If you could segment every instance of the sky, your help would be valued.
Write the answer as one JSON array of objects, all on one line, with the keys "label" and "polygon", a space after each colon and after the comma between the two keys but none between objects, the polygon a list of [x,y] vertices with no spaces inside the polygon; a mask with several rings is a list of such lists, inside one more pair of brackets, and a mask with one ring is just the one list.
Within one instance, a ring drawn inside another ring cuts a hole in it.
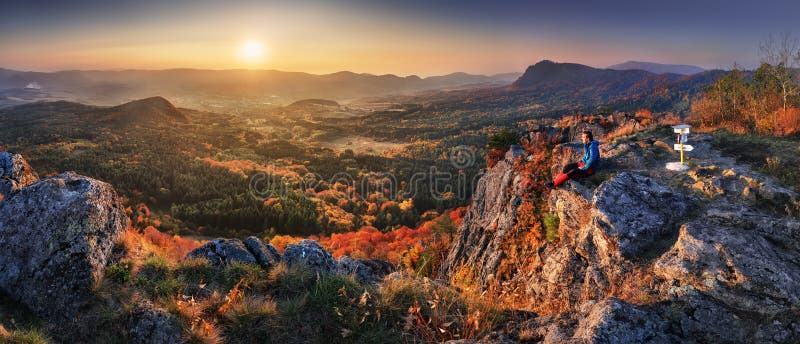
[{"label": "sky", "polygon": [[459,72],[486,74],[523,71],[527,66],[544,59],[603,67],[630,60],[696,65],[706,68],[729,68],[735,63],[750,69],[759,63],[758,44],[772,34],[787,32],[800,36],[800,1],[708,1],[704,0],[624,1],[451,1],[421,0],[392,1],[342,0],[310,1],[183,1],[120,0],[22,1],[0,0],[0,68],[42,71],[73,70],[201,68],[206,69],[271,69],[322,74],[346,70],[363,73],[430,76]]}]

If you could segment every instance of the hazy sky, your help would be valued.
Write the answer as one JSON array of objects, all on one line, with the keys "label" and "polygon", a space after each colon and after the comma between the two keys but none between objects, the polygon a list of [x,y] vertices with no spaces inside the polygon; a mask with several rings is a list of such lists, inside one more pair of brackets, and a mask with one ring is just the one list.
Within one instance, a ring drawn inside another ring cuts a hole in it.
[{"label": "hazy sky", "polygon": [[800,36],[800,1],[706,1],[702,0],[624,1],[443,1],[427,0],[385,1],[74,1],[0,1],[0,67],[25,70],[103,69],[230,68],[270,69],[324,73],[346,70],[369,73],[430,76],[459,71],[484,74],[518,71],[542,59],[586,64],[601,67],[629,60],[692,64],[708,68],[729,67],[735,62],[750,68],[758,63],[758,43],[771,33],[792,32]]}]

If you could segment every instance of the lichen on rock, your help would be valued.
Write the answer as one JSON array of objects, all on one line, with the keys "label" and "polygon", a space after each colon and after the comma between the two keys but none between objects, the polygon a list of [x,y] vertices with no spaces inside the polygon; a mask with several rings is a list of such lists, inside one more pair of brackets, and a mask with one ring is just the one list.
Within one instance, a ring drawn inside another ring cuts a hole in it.
[{"label": "lichen on rock", "polygon": [[128,220],[117,194],[109,184],[71,172],[67,172],[59,175],[41,180],[16,192],[14,196],[0,203],[0,288],[11,297],[25,305],[42,317],[74,321],[79,318],[81,308],[87,304],[92,297],[94,288],[102,278],[116,238],[127,228]]}]

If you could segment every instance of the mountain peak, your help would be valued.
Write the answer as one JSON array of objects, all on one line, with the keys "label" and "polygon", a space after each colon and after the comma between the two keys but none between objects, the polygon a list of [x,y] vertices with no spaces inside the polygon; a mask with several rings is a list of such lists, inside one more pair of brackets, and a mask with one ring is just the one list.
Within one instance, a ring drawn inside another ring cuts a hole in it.
[{"label": "mountain peak", "polygon": [[176,109],[173,104],[166,99],[160,96],[153,96],[155,97],[150,97],[131,101],[120,105],[117,107],[124,107],[147,106],[151,106],[156,107],[167,110],[171,110]]},{"label": "mountain peak", "polygon": [[587,79],[594,79],[603,74],[603,70],[597,69],[584,65],[573,63],[559,63],[549,60],[543,60],[533,65],[528,67],[523,75],[516,80],[511,86],[515,88],[526,88],[543,84],[555,82],[565,82],[582,80]]},{"label": "mountain peak", "polygon": [[141,122],[158,124],[160,123],[187,122],[186,116],[171,103],[166,99],[160,96],[156,96],[147,98],[136,100],[112,107],[108,108],[103,120],[120,123]]}]

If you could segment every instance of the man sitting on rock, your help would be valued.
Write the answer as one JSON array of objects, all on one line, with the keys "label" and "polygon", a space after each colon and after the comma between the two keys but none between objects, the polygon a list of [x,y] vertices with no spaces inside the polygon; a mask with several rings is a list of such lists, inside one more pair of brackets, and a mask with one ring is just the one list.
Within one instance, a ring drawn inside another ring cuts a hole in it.
[{"label": "man sitting on rock", "polygon": [[599,167],[600,161],[599,147],[599,142],[593,139],[592,131],[587,130],[582,132],[583,152],[583,156],[579,162],[567,164],[559,175],[553,181],[546,184],[549,187],[558,187],[569,179],[575,179],[584,178],[593,175]]}]

